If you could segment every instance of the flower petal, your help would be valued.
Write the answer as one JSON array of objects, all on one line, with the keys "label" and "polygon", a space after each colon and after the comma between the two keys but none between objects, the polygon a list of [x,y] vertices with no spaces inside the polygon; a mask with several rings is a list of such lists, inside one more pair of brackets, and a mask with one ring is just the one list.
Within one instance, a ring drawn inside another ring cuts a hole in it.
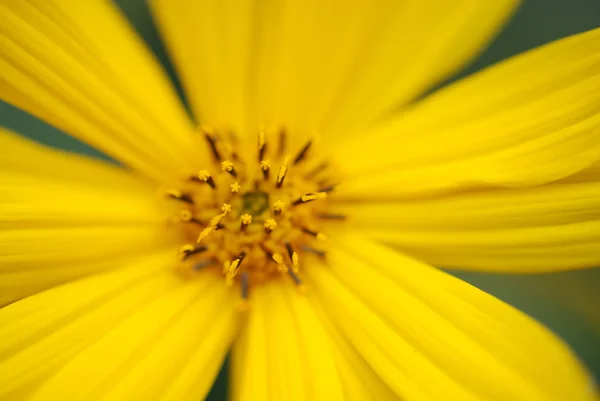
[{"label": "flower petal", "polygon": [[372,369],[341,332],[336,327],[315,297],[311,297],[311,304],[318,315],[322,324],[326,331],[331,349],[344,391],[345,400],[354,401],[369,401],[398,400],[397,396],[393,392]]},{"label": "flower petal", "polygon": [[382,379],[405,401],[439,399],[541,401],[558,400],[595,400],[589,378],[565,345],[539,324],[513,308],[460,280],[353,234],[336,233],[336,244],[328,255],[328,264],[309,268],[310,282],[331,319]]},{"label": "flower petal", "polygon": [[334,139],[355,132],[398,105],[406,103],[462,66],[480,50],[508,17],[518,2],[509,0],[485,2],[466,1],[442,3],[435,1],[355,1],[341,5],[335,2],[315,0],[262,1],[258,2],[220,1],[199,1],[192,4],[182,0],[153,0],[152,4],[161,29],[181,75],[196,115],[210,124],[232,124],[231,128],[244,133],[261,123],[282,124],[294,135],[310,135],[315,129]]},{"label": "flower petal", "polygon": [[[0,376],[11,384],[2,389],[5,394],[18,398],[28,395],[33,400],[52,400],[59,399],[82,400],[107,399],[128,400],[139,397],[152,398],[159,396],[177,395],[179,399],[189,399],[192,394],[200,398],[207,393],[235,332],[235,297],[230,297],[230,290],[210,272],[200,273],[196,280],[189,280],[179,277],[166,268],[165,257],[154,256],[145,260],[145,267],[163,265],[163,273],[145,271],[134,280],[118,273],[94,277],[53,289],[7,307],[9,315],[19,316],[19,324],[29,338],[12,347],[14,351],[0,359]],[[33,322],[32,310],[40,317],[44,317],[43,323],[33,323],[34,332],[25,324]],[[78,286],[90,288],[95,294],[89,296]],[[45,303],[49,297],[55,300],[49,305]],[[12,324],[11,331],[16,332],[16,324]],[[32,307],[41,307],[41,313]],[[126,282],[119,282],[122,275]]]},{"label": "flower petal", "polygon": [[364,235],[398,247],[404,251],[429,263],[438,266],[464,269],[523,272],[535,272],[600,266],[600,169],[590,170],[588,175],[530,188],[496,189],[455,193],[427,199],[350,203],[339,203],[331,211],[348,215],[347,224],[355,225]]},{"label": "flower petal", "polygon": [[308,300],[290,284],[285,282],[274,282],[265,284],[253,289],[247,326],[234,350],[232,364],[233,400],[312,400],[316,399],[343,400],[342,390],[326,333]]},{"label": "flower petal", "polygon": [[0,129],[2,186],[0,192],[0,305],[54,285],[96,271],[115,268],[119,260],[139,256],[151,250],[168,246],[175,236],[165,225],[167,208],[161,211],[156,192],[152,187],[123,170],[109,164],[43,147]]},{"label": "flower petal", "polygon": [[510,59],[438,92],[368,134],[339,145],[334,156],[346,180],[339,190],[347,196],[385,198],[420,195],[473,187],[492,186],[518,187],[542,184],[568,176],[584,169],[600,160],[600,51],[600,28],[585,33],[566,38]]},{"label": "flower petal", "polygon": [[3,29],[0,33],[4,51],[0,55],[2,99],[19,107],[112,156],[155,180],[162,181],[178,177],[182,170],[192,168],[202,154],[193,133],[193,128],[164,72],[112,2],[104,0],[77,2],[31,0],[27,1],[10,0],[0,3]]}]

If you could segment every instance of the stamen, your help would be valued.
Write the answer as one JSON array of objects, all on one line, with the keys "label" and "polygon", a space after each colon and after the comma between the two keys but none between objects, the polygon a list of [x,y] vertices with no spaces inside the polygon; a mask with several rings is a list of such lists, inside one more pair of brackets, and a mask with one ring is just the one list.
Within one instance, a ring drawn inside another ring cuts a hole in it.
[{"label": "stamen", "polygon": [[302,251],[308,252],[316,255],[321,257],[325,257],[327,252],[317,249],[304,245],[302,245],[301,248]]},{"label": "stamen", "polygon": [[211,265],[213,265],[217,262],[213,259],[207,259],[209,260],[204,260],[200,261],[193,266],[193,268],[195,271],[199,271],[200,270]]},{"label": "stamen", "polygon": [[181,210],[179,216],[181,221],[186,223],[190,222],[198,224],[202,224],[202,222],[195,218],[190,210],[184,209],[185,210]]},{"label": "stamen", "polygon": [[327,213],[318,213],[316,216],[321,219],[336,220],[344,220],[348,217],[347,216],[343,214]]},{"label": "stamen", "polygon": [[281,188],[282,185],[288,170],[289,158],[289,156],[286,156],[282,165],[280,168],[277,178],[276,183],[277,188]]},{"label": "stamen", "polygon": [[276,228],[277,224],[277,222],[273,219],[267,219],[264,224],[264,229],[267,234],[269,234]]},{"label": "stamen", "polygon": [[226,160],[222,162],[222,170],[228,173],[234,177],[237,177],[237,173],[232,162],[228,160]]},{"label": "stamen", "polygon": [[321,241],[326,241],[327,239],[327,237],[322,233],[313,231],[307,228],[303,227],[300,229],[305,233],[314,237],[318,240]]},{"label": "stamen", "polygon": [[203,182],[206,182],[212,189],[216,189],[216,185],[209,171],[207,170],[202,170],[198,173],[197,177],[192,177],[192,180]]},{"label": "stamen", "polygon": [[307,174],[303,177],[306,179],[309,179],[315,176],[328,167],[328,163],[327,162],[323,162],[318,165],[312,170]]},{"label": "stamen", "polygon": [[319,190],[318,192],[323,192],[327,193],[331,192],[335,189],[336,185],[330,185],[325,187],[324,187]]},{"label": "stamen", "polygon": [[292,269],[288,269],[288,273],[293,280],[296,285],[298,286],[302,285],[302,281],[300,279]]},{"label": "stamen", "polygon": [[284,208],[285,204],[283,201],[279,200],[275,202],[273,206],[273,213],[275,216],[279,216],[282,212]]},{"label": "stamen", "polygon": [[305,157],[312,144],[312,140],[311,138],[299,152],[294,161],[294,164],[297,164],[303,160],[304,160]]},{"label": "stamen", "polygon": [[260,127],[258,134],[258,159],[259,161],[263,160],[266,149],[266,145],[264,128]]},{"label": "stamen", "polygon": [[293,270],[297,273],[299,270],[299,257],[292,247],[292,245],[288,242],[286,242],[285,244],[291,263],[292,261],[292,266]]},{"label": "stamen", "polygon": [[278,155],[281,157],[284,153],[286,146],[286,132],[284,128],[281,128],[279,132],[279,142]]},{"label": "stamen", "polygon": [[272,256],[272,258],[276,263],[278,267],[278,271],[281,272],[286,272],[287,270],[287,266],[285,266],[284,262],[283,257],[281,254],[277,253],[273,253]]},{"label": "stamen", "polygon": [[241,230],[245,230],[248,225],[251,224],[252,220],[252,216],[249,214],[243,214],[241,217]]},{"label": "stamen", "polygon": [[191,195],[187,194],[175,189],[167,189],[166,192],[167,196],[172,197],[170,198],[175,199],[186,203],[192,205],[194,204],[194,200],[192,199]]},{"label": "stamen", "polygon": [[232,184],[230,184],[230,191],[233,193],[237,193],[239,192],[241,188],[240,184],[237,181]]},{"label": "stamen", "polygon": [[217,148],[215,138],[211,135],[215,134],[211,128],[205,126],[201,128],[208,143],[214,158],[218,161],[221,161],[221,156]]},{"label": "stamen", "polygon": [[243,272],[241,275],[241,297],[245,300],[249,299],[248,298],[248,280],[249,282],[248,272]]},{"label": "stamen", "polygon": [[225,202],[221,208],[222,213],[214,217],[210,221],[209,226],[204,229],[200,234],[197,240],[197,243],[201,242],[201,240],[213,232],[220,228],[225,227],[219,225],[221,219],[231,211],[231,205],[226,203]]},{"label": "stamen", "polygon": [[226,284],[231,286],[233,277],[237,274],[238,270],[246,255],[246,254],[243,250],[238,256],[237,258],[232,261],[228,264],[227,269]]},{"label": "stamen", "polygon": [[295,206],[302,203],[307,203],[316,200],[320,199],[324,199],[328,196],[326,192],[316,192],[312,193],[308,193],[304,195],[300,198],[295,201],[291,204]]},{"label": "stamen", "polygon": [[181,261],[185,261],[189,256],[196,254],[201,253],[209,249],[205,246],[198,246],[194,247],[193,245],[187,244],[181,247],[179,252]]},{"label": "stamen", "polygon": [[266,160],[261,160],[260,163],[260,167],[263,173],[263,176],[264,180],[268,180],[269,178],[269,173],[271,166],[271,165],[270,161]]}]

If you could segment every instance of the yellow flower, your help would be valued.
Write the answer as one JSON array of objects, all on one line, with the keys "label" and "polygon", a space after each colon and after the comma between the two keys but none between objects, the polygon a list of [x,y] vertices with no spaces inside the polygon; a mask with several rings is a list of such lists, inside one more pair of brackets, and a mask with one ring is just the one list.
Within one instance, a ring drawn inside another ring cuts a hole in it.
[{"label": "yellow flower", "polygon": [[152,0],[151,5],[200,127],[191,123],[162,69],[109,0],[3,0],[1,4],[1,98],[118,159],[128,169],[37,145],[4,130],[0,136],[2,174],[0,256],[0,354],[0,400],[197,400],[206,395],[230,347],[232,351],[231,388],[233,400],[470,400],[575,401],[596,399],[588,376],[568,348],[545,328],[512,307],[431,266],[491,271],[538,272],[600,265],[600,29],[569,37],[497,65],[407,107],[408,103],[468,62],[510,16],[514,1],[212,1]]}]

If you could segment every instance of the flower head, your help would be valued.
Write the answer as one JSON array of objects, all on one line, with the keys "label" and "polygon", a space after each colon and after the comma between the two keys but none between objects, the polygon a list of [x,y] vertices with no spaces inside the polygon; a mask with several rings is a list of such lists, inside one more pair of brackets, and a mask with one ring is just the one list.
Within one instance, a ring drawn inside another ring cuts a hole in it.
[{"label": "flower head", "polygon": [[530,317],[431,265],[493,271],[545,271],[599,265],[600,123],[599,30],[583,33],[518,56],[407,106],[412,100],[467,62],[511,14],[515,2],[423,2],[223,1],[152,0],[151,7],[184,86],[197,126],[187,115],[164,72],[110,1],[8,0],[0,3],[2,22],[2,98],[119,160],[121,167],[47,148],[2,129],[0,136],[2,177],[0,276],[0,399],[69,400],[201,399],[207,393],[227,353],[232,350],[231,391],[234,400],[590,400],[595,397],[587,374],[564,344]]}]

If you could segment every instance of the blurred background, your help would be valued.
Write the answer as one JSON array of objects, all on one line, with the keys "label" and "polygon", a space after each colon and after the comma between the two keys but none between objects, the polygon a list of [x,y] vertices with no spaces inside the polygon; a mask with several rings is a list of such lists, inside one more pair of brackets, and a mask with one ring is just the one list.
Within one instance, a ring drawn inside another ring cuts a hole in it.
[{"label": "blurred background", "polygon": [[[515,306],[542,322],[569,343],[594,374],[596,381],[600,383],[600,268],[588,270],[540,275],[524,275],[514,276],[453,271],[455,275]],[[467,68],[442,86],[510,56],[563,37],[600,26],[600,0],[526,0],[515,16],[486,51]],[[42,122],[0,101],[0,124],[46,144],[109,160],[106,156],[48,126]],[[114,0],[119,6],[163,64],[183,97],[180,87],[149,13],[144,0]],[[226,399],[227,373],[225,365],[208,399],[213,401]]]}]

